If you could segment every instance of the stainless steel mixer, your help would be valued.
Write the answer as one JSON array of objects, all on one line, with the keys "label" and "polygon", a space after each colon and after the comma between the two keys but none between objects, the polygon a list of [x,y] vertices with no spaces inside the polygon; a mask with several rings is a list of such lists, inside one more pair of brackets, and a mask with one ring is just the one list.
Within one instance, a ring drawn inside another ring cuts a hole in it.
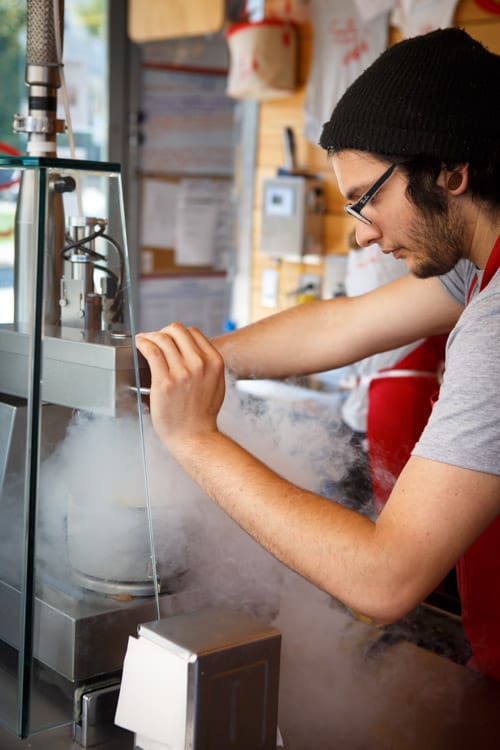
[{"label": "stainless steel mixer", "polygon": [[[160,610],[146,476],[139,387],[141,368],[133,343],[133,322],[120,171],[118,165],[57,159],[56,137],[66,126],[56,117],[62,48],[63,2],[29,0],[27,7],[27,50],[26,83],[29,88],[28,114],[14,116],[14,130],[28,134],[27,155],[0,159],[0,170],[17,170],[21,177],[12,237],[14,260],[14,320],[0,329],[0,723],[22,737],[52,726],[79,720],[82,694],[118,685],[128,635],[135,633],[139,623],[159,617]],[[115,461],[99,462],[93,447],[80,440],[84,425],[107,427],[112,441],[100,451],[119,456],[135,479],[119,497],[109,489],[118,484]],[[99,193],[107,215],[95,217],[92,200]],[[77,478],[74,466],[84,466],[84,472]]]}]

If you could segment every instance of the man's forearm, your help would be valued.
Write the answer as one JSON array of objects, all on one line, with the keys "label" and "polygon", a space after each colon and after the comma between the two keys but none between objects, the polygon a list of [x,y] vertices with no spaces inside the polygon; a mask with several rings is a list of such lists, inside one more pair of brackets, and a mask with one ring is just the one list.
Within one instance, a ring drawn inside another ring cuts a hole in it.
[{"label": "man's forearm", "polygon": [[356,359],[359,349],[352,350],[343,339],[342,332],[348,330],[348,322],[351,301],[345,298],[340,300],[325,300],[310,302],[268,317],[231,333],[215,337],[211,342],[222,354],[229,370],[240,378],[276,378],[308,374],[348,364]]},{"label": "man's forearm", "polygon": [[278,559],[321,588],[354,609],[380,620],[385,619],[383,598],[374,582],[380,575],[380,568],[386,568],[382,560],[373,522],[332,501],[298,487],[276,474],[229,438],[218,431],[177,447],[174,452],[178,461],[207,494],[246,531]]},{"label": "man's forearm", "polygon": [[424,337],[449,331],[458,319],[462,307],[444,292],[437,279],[417,279],[409,275],[367,294],[357,297],[313,301],[288,309],[230,333],[213,338],[212,343],[221,353],[228,369],[240,378],[275,378],[309,374],[339,367],[358,361],[373,354],[393,349]]}]

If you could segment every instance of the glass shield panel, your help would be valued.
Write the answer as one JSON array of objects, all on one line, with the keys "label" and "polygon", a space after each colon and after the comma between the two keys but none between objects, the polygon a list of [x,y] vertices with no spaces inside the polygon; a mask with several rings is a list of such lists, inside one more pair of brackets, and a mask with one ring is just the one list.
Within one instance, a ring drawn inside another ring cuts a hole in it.
[{"label": "glass shield panel", "polygon": [[[24,159],[35,163],[18,197],[18,217],[24,212],[25,223],[15,225],[18,243],[15,249],[14,323],[4,331],[6,349],[28,350],[29,385],[19,389],[7,381],[0,389],[6,401],[14,396],[27,403],[27,435],[24,445],[24,499],[11,501],[17,508],[21,570],[11,586],[19,621],[17,644],[9,644],[14,662],[18,657],[17,688],[17,732],[24,736],[79,719],[78,697],[85,686],[118,684],[129,635],[136,634],[138,624],[157,618],[159,607],[145,462],[139,385],[142,374],[134,344],[128,259],[119,172],[117,166],[64,160]],[[38,216],[25,210],[32,202],[39,207]],[[22,369],[17,360],[11,362],[11,369]],[[0,377],[6,368],[2,351]]]},{"label": "glass shield panel", "polygon": [[[21,705],[19,672],[23,654],[21,643],[22,607],[21,596],[25,547],[24,542],[24,507],[26,492],[26,478],[29,468],[27,443],[28,439],[29,408],[28,361],[31,339],[29,331],[25,328],[19,336],[13,336],[14,304],[13,289],[17,202],[20,182],[26,177],[26,170],[8,163],[0,168],[0,183],[11,185],[2,194],[0,209],[0,349],[0,605],[0,723],[11,731],[17,731],[17,723]],[[33,200],[38,203],[38,175],[31,176]],[[34,204],[32,212],[38,209]]]}]

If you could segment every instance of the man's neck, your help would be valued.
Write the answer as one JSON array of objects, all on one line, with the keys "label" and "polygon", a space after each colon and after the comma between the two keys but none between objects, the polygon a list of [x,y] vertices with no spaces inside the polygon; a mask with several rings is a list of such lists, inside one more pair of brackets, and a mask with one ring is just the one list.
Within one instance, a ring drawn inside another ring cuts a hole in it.
[{"label": "man's neck", "polygon": [[474,223],[470,242],[468,259],[474,263],[478,269],[483,269],[485,267],[492,249],[500,234],[500,214],[486,214],[483,210],[479,210],[478,214]]}]

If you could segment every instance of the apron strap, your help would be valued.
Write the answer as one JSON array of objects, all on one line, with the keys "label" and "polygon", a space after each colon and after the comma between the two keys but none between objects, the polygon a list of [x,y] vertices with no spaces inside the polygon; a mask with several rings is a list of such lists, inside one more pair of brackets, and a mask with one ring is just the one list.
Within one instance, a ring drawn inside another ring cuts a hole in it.
[{"label": "apron strap", "polygon": [[[479,289],[479,293],[486,287],[500,267],[500,236],[499,236],[490,254],[485,268],[482,277]],[[469,303],[478,282],[478,275],[477,272],[469,287],[467,298],[467,304]]]}]

